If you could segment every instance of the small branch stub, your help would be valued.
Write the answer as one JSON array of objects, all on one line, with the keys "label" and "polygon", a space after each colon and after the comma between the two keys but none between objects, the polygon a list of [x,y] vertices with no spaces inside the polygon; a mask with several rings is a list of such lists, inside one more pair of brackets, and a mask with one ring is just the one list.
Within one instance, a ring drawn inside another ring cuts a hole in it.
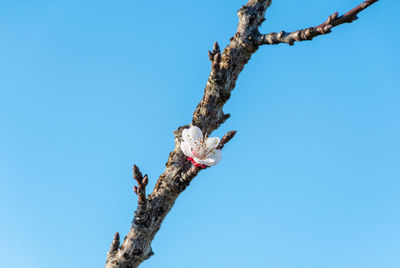
[{"label": "small branch stub", "polygon": [[133,164],[133,177],[136,181],[138,185],[139,186],[134,186],[134,192],[137,194],[138,198],[138,206],[136,212],[135,211],[134,223],[138,224],[142,224],[147,221],[147,214],[146,212],[147,208],[146,187],[148,183],[148,176],[147,174],[143,176],[141,172],[137,166]]},{"label": "small branch stub", "polygon": [[120,237],[118,232],[117,231],[114,235],[112,243],[110,249],[108,253],[108,258],[112,255],[113,255],[118,251],[120,244]]},{"label": "small branch stub", "polygon": [[227,143],[236,135],[237,131],[235,130],[231,131],[230,131],[223,136],[218,146],[217,145],[217,149],[223,149],[224,145]]}]

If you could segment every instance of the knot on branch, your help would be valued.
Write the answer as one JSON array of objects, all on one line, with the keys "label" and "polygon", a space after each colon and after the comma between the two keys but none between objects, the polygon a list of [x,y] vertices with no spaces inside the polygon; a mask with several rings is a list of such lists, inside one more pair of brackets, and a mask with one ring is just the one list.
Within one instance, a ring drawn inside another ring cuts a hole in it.
[{"label": "knot on branch", "polygon": [[153,257],[154,253],[151,247],[148,248],[144,250],[142,248],[138,247],[139,248],[134,248],[132,251],[132,257],[135,259],[141,259],[143,261],[149,259],[152,255]]},{"label": "knot on branch", "polygon": [[212,51],[208,51],[208,55],[211,62],[212,62],[211,78],[216,79],[218,79],[218,73],[220,69],[221,57],[221,52],[219,46],[217,42],[216,41],[214,45]]},{"label": "knot on branch", "polygon": [[301,31],[300,30],[299,38],[300,40],[298,41],[305,40],[312,40],[313,38],[312,34],[313,28],[311,27],[306,29],[305,29]]},{"label": "knot on branch", "polygon": [[134,191],[135,193],[138,197],[138,205],[136,213],[135,211],[134,223],[138,225],[144,224],[148,220],[147,209],[146,187],[148,183],[148,176],[147,174],[143,176],[141,172],[137,166],[133,164],[133,177],[136,181],[138,185],[139,186],[134,186]]}]

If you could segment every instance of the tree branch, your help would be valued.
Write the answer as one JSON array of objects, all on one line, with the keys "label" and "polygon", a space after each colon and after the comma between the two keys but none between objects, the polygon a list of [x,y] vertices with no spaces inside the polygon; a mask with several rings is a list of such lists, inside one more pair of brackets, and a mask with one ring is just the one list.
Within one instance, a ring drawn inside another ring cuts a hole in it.
[{"label": "tree branch", "polygon": [[[289,35],[281,34],[280,36],[264,37],[259,33],[259,26],[263,23],[265,12],[271,4],[271,0],[250,0],[238,10],[239,21],[237,31],[221,54],[218,42],[214,45],[213,50],[208,52],[211,63],[211,71],[205,86],[203,98],[197,106],[194,112],[191,124],[182,126],[174,131],[175,139],[175,148],[170,152],[164,173],[160,176],[151,194],[146,198],[145,188],[148,182],[147,176],[143,177],[140,171],[135,165],[133,169],[134,177],[138,184],[134,189],[138,197],[138,206],[129,232],[119,248],[119,239],[114,238],[107,260],[105,268],[136,268],[145,260],[154,254],[151,248],[151,243],[161,226],[164,219],[173,206],[177,198],[197,175],[203,169],[192,165],[179,147],[182,140],[182,131],[192,125],[198,126],[205,135],[209,135],[231,116],[223,112],[223,107],[230,97],[240,73],[254,52],[256,52],[260,44],[268,43],[271,38],[280,42],[287,40]],[[341,17],[333,16],[326,22],[315,28],[319,34],[322,28],[325,32],[334,26],[354,20],[357,13],[376,1],[370,0]],[[227,142],[232,139],[237,131],[230,131],[221,140],[218,148],[222,149]],[[312,35],[307,33],[307,39],[316,34],[313,29]]]},{"label": "tree branch", "polygon": [[236,135],[237,131],[231,131],[227,133],[222,137],[222,138],[219,144],[216,149],[221,149],[219,150],[223,149],[224,145],[227,143]]},{"label": "tree branch", "polygon": [[136,165],[133,165],[133,177],[136,181],[138,184],[138,186],[134,186],[134,192],[137,194],[138,198],[138,206],[134,219],[135,224],[145,224],[147,219],[148,219],[146,211],[147,209],[146,188],[146,187],[148,183],[148,177],[147,173],[143,178],[142,174],[139,169]]},{"label": "tree branch", "polygon": [[116,232],[113,239],[110,249],[107,256],[108,259],[112,257],[118,250],[120,245],[120,237],[118,232]]},{"label": "tree branch", "polygon": [[328,17],[327,21],[317,26],[304,29],[292,32],[286,32],[282,31],[279,33],[271,33],[263,35],[259,35],[256,39],[257,44],[260,45],[268,44],[269,45],[273,44],[286,43],[290,45],[293,45],[295,41],[308,41],[313,39],[314,37],[330,33],[332,28],[345,23],[351,23],[359,18],[356,15],[379,0],[367,0],[340,17],[338,11]]}]

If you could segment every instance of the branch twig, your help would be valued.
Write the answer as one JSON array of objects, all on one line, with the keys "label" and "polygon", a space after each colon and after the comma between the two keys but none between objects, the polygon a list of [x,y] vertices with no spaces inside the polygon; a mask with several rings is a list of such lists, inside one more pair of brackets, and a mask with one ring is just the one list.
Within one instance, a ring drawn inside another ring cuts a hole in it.
[{"label": "branch twig", "polygon": [[109,258],[115,254],[118,250],[120,245],[120,237],[118,232],[117,231],[114,235],[112,243],[110,249],[108,253],[108,258]]},{"label": "branch twig", "polygon": [[271,33],[263,35],[259,35],[256,39],[256,43],[257,45],[286,43],[290,45],[293,45],[295,41],[308,41],[313,39],[314,37],[330,33],[332,28],[345,23],[350,23],[358,19],[357,14],[359,13],[379,0],[367,0],[340,17],[338,11],[328,17],[327,21],[317,26],[304,29],[292,32],[288,32],[282,31],[278,33]]},{"label": "branch twig", "polygon": [[210,78],[215,79],[219,79],[218,74],[220,74],[219,69],[220,69],[221,57],[221,52],[219,46],[217,42],[216,41],[213,47],[213,51],[208,51],[209,55],[208,53],[209,58],[212,63],[211,69]]},{"label": "branch twig", "polygon": [[218,144],[217,149],[218,149],[222,150],[226,143],[227,143],[236,135],[237,131],[235,130],[233,131],[231,131],[225,134],[220,141],[219,146]]},{"label": "branch twig", "polygon": [[[327,21],[318,26],[291,33],[273,33],[266,35],[261,35],[258,30],[264,19],[265,12],[271,4],[271,0],[250,0],[238,10],[239,21],[237,31],[226,48],[221,52],[218,43],[214,44],[213,50],[209,52],[209,57],[212,63],[211,71],[204,90],[204,95],[193,114],[192,124],[200,128],[203,133],[210,134],[228,119],[230,115],[223,112],[224,105],[230,97],[239,75],[250,58],[262,44],[270,44],[285,43],[292,44],[296,41],[309,40],[316,36],[328,33],[334,27],[343,23],[354,21],[358,13],[378,0],[368,0],[342,16],[338,17],[337,13],[331,15]],[[130,230],[120,247],[118,239],[114,238],[107,260],[105,268],[136,268],[144,261],[153,255],[151,244],[163,221],[182,191],[189,185],[192,180],[202,169],[191,165],[181,150],[182,132],[187,125],[178,128],[174,133],[175,137],[175,147],[170,153],[164,172],[159,178],[151,194],[146,197],[146,187],[148,183],[147,175],[143,176],[138,167],[134,165],[133,170],[133,175],[138,185],[133,189],[138,196],[138,207]],[[237,131],[230,131],[221,139],[218,149],[222,149],[227,142],[232,139]]]},{"label": "branch twig", "polygon": [[138,185],[139,186],[134,186],[134,192],[137,194],[138,198],[138,207],[136,212],[135,213],[134,223],[137,224],[141,224],[145,223],[148,217],[147,218],[146,208],[147,204],[146,191],[146,187],[148,183],[148,176],[147,174],[143,176],[141,172],[137,166],[133,164],[133,177],[136,181]]}]

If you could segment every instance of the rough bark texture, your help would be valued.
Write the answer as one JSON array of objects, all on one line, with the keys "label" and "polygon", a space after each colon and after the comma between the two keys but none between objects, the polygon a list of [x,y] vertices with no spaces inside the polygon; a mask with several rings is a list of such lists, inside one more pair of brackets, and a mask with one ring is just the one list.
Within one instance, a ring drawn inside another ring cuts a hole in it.
[{"label": "rough bark texture", "polygon": [[329,16],[327,20],[323,23],[317,26],[304,29],[292,32],[288,32],[282,31],[279,33],[272,33],[264,35],[259,35],[257,38],[257,45],[269,44],[269,45],[273,44],[286,43],[290,45],[293,45],[295,41],[308,41],[313,39],[314,37],[330,33],[332,28],[344,23],[350,23],[358,19],[357,14],[379,0],[367,0],[353,9],[341,16],[336,12]]},{"label": "rough bark texture", "polygon": [[[236,34],[232,37],[228,46],[221,52],[219,46],[215,43],[213,50],[209,52],[209,57],[212,63],[211,71],[204,90],[204,96],[194,112],[191,125],[197,125],[204,133],[209,134],[219,127],[225,120],[229,118],[229,114],[224,114],[223,107],[229,98],[240,73],[252,55],[260,45],[267,44],[287,43],[292,45],[295,41],[310,40],[316,36],[328,33],[331,28],[346,22],[351,22],[355,20],[358,13],[378,0],[368,0],[339,18],[337,13],[331,15],[326,22],[318,26],[295,32],[263,35],[259,31],[259,26],[263,23],[265,11],[271,5],[271,0],[251,0],[238,10],[239,23]],[[133,189],[138,196],[138,207],[135,213],[131,229],[120,246],[119,233],[115,234],[110,250],[107,256],[106,268],[132,268],[137,267],[145,260],[153,255],[151,243],[160,227],[162,222],[174,204],[179,195],[189,185],[191,180],[203,169],[193,166],[180,149],[181,136],[182,130],[190,125],[185,125],[175,130],[175,147],[169,156],[165,171],[159,178],[152,193],[146,199],[147,174],[143,177],[138,167],[133,168],[134,177],[138,185]],[[221,140],[220,149],[235,135],[236,131],[230,131]]]}]

